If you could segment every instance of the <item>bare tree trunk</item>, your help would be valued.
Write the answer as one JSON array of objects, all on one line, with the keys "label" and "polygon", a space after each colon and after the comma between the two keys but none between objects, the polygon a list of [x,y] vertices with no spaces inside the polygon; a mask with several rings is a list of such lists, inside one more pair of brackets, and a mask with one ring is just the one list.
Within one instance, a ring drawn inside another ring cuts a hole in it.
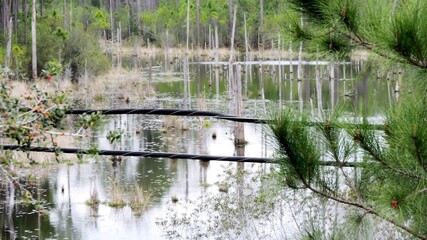
[{"label": "bare tree trunk", "polygon": [[128,20],[127,23],[128,37],[130,37],[131,33],[131,7],[130,0],[127,0],[126,3],[128,8],[127,13]]},{"label": "bare tree trunk", "polygon": [[200,25],[200,0],[196,0],[196,16],[197,32],[197,47],[200,47],[201,41],[201,34],[200,30],[201,32]]},{"label": "bare tree trunk", "polygon": [[73,2],[72,1],[74,0],[70,0],[69,9],[70,9],[69,14],[69,29],[71,32],[71,28],[73,19],[73,5],[72,7]]},{"label": "bare tree trunk", "polygon": [[397,0],[394,0],[391,14],[390,19],[394,16],[395,10],[397,4]]},{"label": "bare tree trunk", "polygon": [[5,211],[7,216],[6,221],[6,227],[9,229],[10,233],[10,239],[15,239],[16,237],[15,227],[14,224],[13,215],[15,203],[15,186],[10,180],[7,187],[6,185],[6,204]]},{"label": "bare tree trunk", "polygon": [[40,16],[43,16],[44,4],[44,0],[40,0],[40,7],[39,5],[40,9]]},{"label": "bare tree trunk", "polygon": [[246,13],[244,13],[244,27],[245,43],[245,51],[247,60],[248,60],[249,52],[249,46],[248,46],[249,44],[247,31],[246,18]]},{"label": "bare tree trunk", "polygon": [[[242,89],[241,70],[241,65],[237,65],[235,68],[235,77],[234,82],[235,80],[234,87],[235,101],[236,105],[235,114],[238,116],[243,116],[243,108],[244,110],[243,103]],[[245,138],[244,123],[240,122],[235,124],[234,135],[235,135],[234,144],[241,149],[243,147],[244,147],[246,141]]]},{"label": "bare tree trunk", "polygon": [[36,35],[36,0],[33,0],[32,3],[33,4],[32,7],[32,77],[34,81],[37,77],[37,54]]},{"label": "bare tree trunk", "polygon": [[[215,60],[215,64],[216,68],[218,66],[217,64],[219,60],[219,44],[218,27],[216,21],[215,23],[215,54],[214,52]],[[217,71],[218,73],[218,68]]]},{"label": "bare tree trunk", "polygon": [[12,34],[12,32],[13,18],[11,17],[9,21],[8,28],[8,34],[6,52],[5,67],[6,71],[8,70],[10,61],[11,53]]},{"label": "bare tree trunk", "polygon": [[1,20],[2,22],[1,27],[5,34],[8,27],[9,17],[10,10],[9,9],[10,4],[10,0],[2,0],[4,1],[0,1],[0,3],[3,2],[2,9],[2,18]]},{"label": "bare tree trunk", "polygon": [[230,31],[232,29],[233,13],[233,0],[228,0],[229,16],[229,23],[228,25]]},{"label": "bare tree trunk", "polygon": [[264,0],[260,0],[260,10],[259,27],[259,35],[261,39],[261,41],[263,48],[265,47],[264,44],[265,44],[264,33],[264,26],[263,28],[264,22]]},{"label": "bare tree trunk", "polygon": [[232,29],[231,40],[230,45],[231,43],[230,57],[229,62],[231,63],[235,61],[234,44],[235,36],[236,20],[237,8],[237,4],[234,8],[233,24]]},{"label": "bare tree trunk", "polygon": [[169,29],[166,29],[166,34],[165,49],[165,54],[166,68],[168,71],[169,67],[170,60],[169,55]]},{"label": "bare tree trunk", "polygon": [[316,59],[315,74],[316,84],[317,102],[318,116],[321,120],[322,118],[323,113],[322,102],[322,80],[320,76],[319,61],[319,55],[318,50],[317,48]]},{"label": "bare tree trunk", "polygon": [[279,100],[279,111],[283,110],[282,109],[282,72],[281,55],[282,50],[281,47],[281,36],[279,32],[278,34],[278,45],[277,49],[279,54],[278,74],[278,82]]},{"label": "bare tree trunk", "polygon": [[190,24],[189,20],[190,4],[190,0],[187,0],[187,16],[186,31],[187,31],[186,34],[186,49],[187,53],[186,53],[188,56],[189,46],[189,34]]},{"label": "bare tree trunk", "polygon": [[25,44],[27,47],[28,43],[28,24],[27,20],[28,16],[28,9],[27,0],[22,0],[22,10],[24,14],[24,32]]},{"label": "bare tree trunk", "polygon": [[138,35],[142,35],[142,25],[141,8],[141,0],[137,0],[136,2],[137,6],[136,5],[137,11],[137,21],[138,31]]},{"label": "bare tree trunk", "polygon": [[331,108],[333,111],[335,104],[335,64],[331,63],[329,66],[329,74],[330,92]]},{"label": "bare tree trunk", "polygon": [[13,17],[13,25],[15,33],[15,36],[18,36],[18,23],[17,18],[18,20],[19,6],[19,0],[14,0],[13,3],[12,7]]},{"label": "bare tree trunk", "polygon": [[5,27],[4,22],[5,24],[4,7],[4,3],[0,1],[0,29],[4,31]]},{"label": "bare tree trunk", "polygon": [[113,7],[112,0],[109,1],[110,18],[110,22],[111,38],[112,42],[114,42],[114,27],[113,12]]},{"label": "bare tree trunk", "polygon": [[64,17],[63,22],[64,26],[62,27],[67,28],[67,0],[64,0],[63,3],[63,19]]}]

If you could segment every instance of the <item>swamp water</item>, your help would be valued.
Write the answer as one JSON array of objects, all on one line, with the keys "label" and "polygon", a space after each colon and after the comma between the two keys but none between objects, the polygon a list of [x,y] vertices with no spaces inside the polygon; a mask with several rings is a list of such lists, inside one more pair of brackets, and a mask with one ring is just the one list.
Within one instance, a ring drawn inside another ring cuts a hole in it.
[{"label": "swamp water", "polygon": [[[326,233],[333,231],[327,224],[337,222],[341,215],[340,206],[313,198],[309,193],[277,188],[270,174],[277,167],[273,164],[233,163],[206,161],[125,157],[117,166],[113,166],[109,157],[100,156],[96,157],[84,156],[85,163],[54,164],[26,169],[28,177],[23,180],[35,199],[43,203],[44,208],[19,204],[13,200],[14,186],[6,181],[2,181],[0,196],[0,239],[237,239],[294,239],[303,234],[305,228],[324,228]],[[330,65],[324,62],[303,62],[299,67],[297,61],[257,61],[240,62],[231,66],[226,62],[213,62],[190,59],[187,63],[177,58],[165,64],[164,57],[154,57],[139,59],[123,59],[123,65],[128,65],[137,80],[127,84],[127,78],[119,78],[109,83],[105,90],[91,89],[94,100],[85,100],[88,90],[83,82],[77,101],[81,108],[162,108],[195,109],[249,117],[267,118],[270,111],[291,106],[316,116],[344,102],[348,104],[349,115],[362,105],[376,105],[375,110],[370,115],[374,121],[381,121],[381,109],[385,109],[397,99],[394,88],[399,78],[398,74],[378,76],[370,71],[364,71],[363,62],[349,62],[335,65],[331,70]],[[196,154],[230,156],[273,157],[274,151],[265,126],[261,124],[243,123],[245,145],[235,146],[234,142],[237,131],[242,131],[237,123],[209,117],[189,117],[138,115],[114,115],[105,117],[106,123],[88,137],[77,139],[64,147],[79,147],[86,148],[96,143],[100,149],[191,153]],[[124,130],[121,140],[111,146],[106,138],[107,132],[119,128]],[[133,196],[147,202],[142,205],[130,205]],[[100,204],[92,206],[86,203],[95,195],[100,200]],[[319,94],[316,88],[316,76],[322,80]],[[123,201],[125,206],[111,207],[113,201]],[[77,116],[70,116],[68,120],[71,127]],[[306,218],[315,221],[307,224]]]}]

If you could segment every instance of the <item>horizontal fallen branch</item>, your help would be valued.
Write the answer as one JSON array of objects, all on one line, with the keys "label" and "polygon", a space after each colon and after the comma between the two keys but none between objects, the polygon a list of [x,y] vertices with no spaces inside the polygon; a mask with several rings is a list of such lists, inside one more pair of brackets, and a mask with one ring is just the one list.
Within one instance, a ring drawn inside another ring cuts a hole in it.
[{"label": "horizontal fallen branch", "polygon": [[[98,110],[88,109],[75,109],[67,111],[66,114],[86,114],[99,113],[105,115],[130,114],[136,114],[159,115],[187,116],[192,117],[198,116],[213,117],[219,119],[228,120],[237,122],[241,122],[263,124],[267,124],[273,120],[267,119],[253,118],[243,117],[239,116],[227,115],[215,112],[194,110],[167,109],[102,109]],[[382,124],[369,124],[373,129],[380,130],[384,130],[386,125]],[[343,124],[349,127],[357,127],[363,124],[349,123],[345,123]],[[316,122],[310,122],[308,126],[316,124]]]},{"label": "horizontal fallen branch", "polygon": [[[157,152],[139,151],[112,150],[100,150],[96,153],[99,155],[118,156],[132,156],[150,158],[159,158],[182,159],[192,160],[213,161],[241,162],[254,163],[275,163],[276,160],[272,158],[263,158],[240,156],[225,156],[205,155],[182,153]],[[69,148],[63,148],[28,146],[5,144],[4,145],[0,145],[0,149],[5,150],[27,151],[38,152],[53,153],[58,152],[70,154],[94,154],[91,150],[87,149]],[[319,163],[324,166],[331,166],[335,167],[339,166],[346,167],[356,167],[361,166],[361,163],[351,162],[339,163],[331,161],[323,161]]]}]

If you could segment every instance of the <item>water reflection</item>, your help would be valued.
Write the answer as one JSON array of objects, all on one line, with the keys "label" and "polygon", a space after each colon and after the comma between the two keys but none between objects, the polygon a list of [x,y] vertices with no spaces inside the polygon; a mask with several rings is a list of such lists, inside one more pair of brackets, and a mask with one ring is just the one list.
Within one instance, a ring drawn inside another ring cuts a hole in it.
[{"label": "water reflection", "polygon": [[[175,199],[180,203],[190,203],[210,193],[218,193],[218,189],[214,187],[224,174],[224,168],[231,168],[233,175],[256,168],[266,173],[271,165],[228,164],[215,162],[127,157],[114,167],[108,157],[86,158],[87,164],[46,166],[34,170],[37,174],[33,197],[47,205],[48,213],[44,215],[32,205],[28,207],[14,202],[14,185],[2,180],[1,195],[2,203],[0,207],[1,239],[13,239],[17,237],[69,239],[125,239],[140,239],[140,235],[148,239],[158,239],[162,237],[161,229],[156,223],[156,219],[166,215],[169,208],[181,208],[171,200]],[[114,108],[123,107],[177,108],[207,110],[241,116],[264,117],[272,110],[294,106],[301,111],[312,110],[314,115],[321,117],[324,110],[332,109],[341,102],[351,102],[351,111],[357,111],[361,103],[365,106],[378,101],[378,108],[386,108],[397,98],[401,75],[386,78],[373,75],[371,70],[363,70],[361,62],[349,62],[332,64],[320,61],[307,62],[300,54],[297,61],[281,59],[277,61],[250,61],[230,63],[221,61],[207,62],[196,61],[186,58],[173,60],[170,55],[127,58],[115,61],[124,68],[130,67],[137,68],[141,75],[137,83],[126,89],[135,90],[126,94],[132,100],[126,103],[126,97],[119,99],[120,81],[114,82],[105,93],[103,105]],[[158,151],[233,156],[271,157],[274,151],[269,144],[263,125],[236,123],[210,118],[187,118],[163,116],[123,115],[107,117],[107,123],[94,134],[94,138],[76,142],[75,146],[86,146],[90,143],[96,143],[102,149],[113,149],[143,151]],[[151,197],[148,208],[133,208],[128,205],[121,208],[112,208],[108,206],[114,187],[118,187],[126,201],[137,186]],[[231,187],[236,189],[238,207],[244,210],[248,179],[237,177]],[[273,219],[280,222],[279,226],[288,225],[290,234],[297,232],[296,227],[289,223],[291,217],[286,210],[293,209],[289,206],[279,214],[286,217]],[[125,132],[119,143],[112,145],[106,139],[107,131],[120,128]],[[138,96],[144,88],[155,88],[156,95]],[[84,106],[95,108],[101,106],[98,102],[83,101]],[[90,206],[86,203],[96,195],[101,204]]]}]

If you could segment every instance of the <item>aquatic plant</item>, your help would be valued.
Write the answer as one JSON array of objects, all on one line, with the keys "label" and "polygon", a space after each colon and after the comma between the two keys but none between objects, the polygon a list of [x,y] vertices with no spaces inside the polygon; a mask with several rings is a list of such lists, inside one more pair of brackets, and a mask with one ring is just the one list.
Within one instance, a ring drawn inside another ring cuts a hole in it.
[{"label": "aquatic plant", "polygon": [[126,206],[125,198],[125,194],[122,188],[117,181],[113,180],[111,182],[112,187],[111,192],[110,199],[108,202],[108,206],[112,207],[119,208]]},{"label": "aquatic plant", "polygon": [[[173,206],[166,212],[164,217],[156,219],[156,223],[161,229],[165,238],[170,239],[191,239],[195,238],[202,239],[240,239],[244,238],[253,239],[260,238],[271,239],[277,232],[265,226],[269,224],[272,216],[280,211],[275,212],[275,202],[279,202],[280,194],[273,195],[273,188],[269,188],[267,183],[265,188],[259,188],[259,181],[263,172],[257,170],[253,173],[246,172],[241,169],[235,169],[230,165],[226,167],[221,175],[221,181],[216,184],[219,189],[223,186],[227,186],[227,191],[217,191],[209,193],[197,199],[190,201],[178,201],[176,196]],[[255,182],[246,180],[256,178]],[[178,209],[186,209],[184,212]]]},{"label": "aquatic plant", "polygon": [[132,208],[142,209],[143,210],[147,208],[151,200],[151,193],[147,191],[144,191],[142,187],[138,186],[136,186],[132,189],[134,190],[129,193],[129,206]]},{"label": "aquatic plant", "polygon": [[344,206],[338,206],[331,203],[321,196],[311,195],[308,190],[284,188],[277,184],[283,181],[283,177],[273,165],[267,170],[262,166],[238,166],[229,164],[219,176],[220,181],[216,183],[217,187],[228,186],[228,192],[210,191],[201,197],[190,201],[180,201],[171,206],[163,217],[156,219],[156,223],[162,231],[165,238],[171,239],[286,239],[291,237],[298,239],[314,239],[312,237],[317,236],[321,239],[344,239],[343,236],[353,236],[357,239],[375,239],[379,237],[402,236],[400,235],[391,235],[390,227],[376,222],[372,217],[363,215]]}]

